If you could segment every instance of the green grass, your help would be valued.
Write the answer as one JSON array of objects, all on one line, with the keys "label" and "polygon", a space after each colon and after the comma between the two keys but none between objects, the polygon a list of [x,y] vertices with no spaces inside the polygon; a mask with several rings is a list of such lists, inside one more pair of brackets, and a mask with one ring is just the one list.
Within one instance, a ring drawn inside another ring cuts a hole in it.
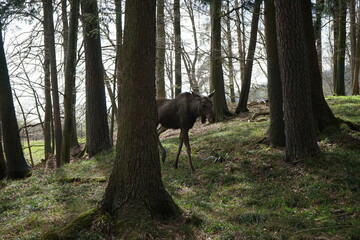
[{"label": "green grass", "polygon": [[[162,166],[163,182],[175,201],[189,217],[189,221],[164,225],[155,236],[164,239],[171,239],[175,236],[187,239],[291,239],[360,239],[360,135],[344,127],[340,132],[330,133],[319,142],[323,155],[317,159],[310,159],[295,166],[283,162],[283,149],[274,149],[259,142],[265,135],[269,122],[243,122],[235,119],[221,124],[217,128],[198,135],[190,135],[193,160],[196,170],[194,174],[190,173],[186,155],[183,150],[180,158],[178,171],[171,168],[177,149],[177,138],[163,139],[163,144],[169,154],[167,160]],[[107,179],[111,171],[114,153],[67,165],[59,170],[47,172],[43,169],[35,170],[31,178],[15,181],[5,180],[0,183],[0,239],[38,239],[42,233],[52,229],[58,230],[81,213],[94,208],[103,195]],[[336,116],[360,124],[360,97],[332,97],[328,100]],[[104,239],[102,233],[84,232],[79,239]]]}]

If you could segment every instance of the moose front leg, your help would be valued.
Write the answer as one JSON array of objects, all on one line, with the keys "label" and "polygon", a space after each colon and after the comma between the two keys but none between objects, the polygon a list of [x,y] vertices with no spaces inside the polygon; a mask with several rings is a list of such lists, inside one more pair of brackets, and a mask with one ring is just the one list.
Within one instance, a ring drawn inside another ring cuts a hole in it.
[{"label": "moose front leg", "polygon": [[165,132],[168,129],[162,126],[158,129],[157,128],[158,138],[158,144],[160,149],[162,162],[164,163],[166,158],[166,152],[163,146],[162,145],[159,137],[161,133]]},{"label": "moose front leg", "polygon": [[189,161],[190,168],[193,173],[195,171],[194,167],[192,163],[191,154],[191,149],[190,145],[189,140],[188,130],[184,130],[182,135],[184,143],[186,147],[188,157]]}]

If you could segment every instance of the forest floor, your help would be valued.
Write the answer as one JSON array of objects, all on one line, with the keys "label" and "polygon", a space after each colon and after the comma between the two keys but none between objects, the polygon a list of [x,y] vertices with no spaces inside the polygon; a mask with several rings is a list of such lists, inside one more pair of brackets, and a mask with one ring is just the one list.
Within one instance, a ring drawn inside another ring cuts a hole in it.
[{"label": "forest floor", "polygon": [[[267,111],[266,105],[261,103],[250,106],[250,112],[220,123],[203,125],[199,123],[190,131],[190,139],[195,173],[190,173],[185,150],[181,153],[178,170],[172,168],[173,160],[177,151],[178,131],[166,131],[161,137],[164,146],[168,153],[167,161],[161,165],[164,185],[175,201],[181,208],[187,221],[179,222],[174,221],[160,222],[153,228],[143,234],[139,239],[257,239],[360,239],[360,133],[351,130],[344,124],[339,131],[329,132],[319,137],[318,143],[322,151],[322,156],[317,159],[311,159],[294,165],[283,162],[284,149],[273,149],[263,141],[269,123],[267,114],[251,119],[254,113]],[[40,239],[42,235],[49,230],[58,231],[78,215],[93,209],[102,198],[111,170],[115,152],[88,159],[79,159],[57,170],[52,169],[41,164],[34,168],[32,177],[16,181],[6,180],[0,181],[0,239]],[[360,96],[356,97],[332,97],[327,99],[336,116],[360,125]],[[76,239],[119,239],[113,231],[102,232],[95,227],[78,233]]]}]

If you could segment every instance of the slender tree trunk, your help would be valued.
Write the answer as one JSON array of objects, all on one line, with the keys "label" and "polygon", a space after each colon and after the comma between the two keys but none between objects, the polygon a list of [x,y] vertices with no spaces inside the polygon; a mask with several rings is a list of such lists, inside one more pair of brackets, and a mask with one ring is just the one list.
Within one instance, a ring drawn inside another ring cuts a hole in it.
[{"label": "slender tree trunk", "polygon": [[174,32],[175,40],[174,44],[175,52],[175,94],[176,96],[181,93],[182,89],[182,81],[181,60],[181,50],[182,52],[181,45],[181,24],[180,5],[180,1],[178,0],[174,0],[174,7],[173,5],[174,11]]},{"label": "slender tree trunk", "polygon": [[157,112],[155,98],[156,93],[155,86],[155,11],[156,3],[152,0],[132,0],[126,2],[126,9],[124,37],[124,57],[130,61],[124,61],[124,77],[120,95],[119,134],[115,164],[103,199],[100,207],[111,215],[122,220],[136,223],[155,218],[168,218],[180,215],[180,210],[166,191],[162,183],[161,176],[159,156],[157,144],[156,121]]},{"label": "slender tree trunk", "polygon": [[339,31],[339,14],[340,8],[339,1],[334,1],[333,4],[332,12],[333,18],[333,37],[334,41],[333,46],[333,84],[334,96],[335,94],[335,87],[337,79],[337,74],[338,66],[337,68],[338,62],[338,51]]},{"label": "slender tree trunk", "polygon": [[120,116],[119,117],[120,97],[120,93],[123,76],[123,62],[124,64],[123,57],[123,41],[122,16],[122,0],[115,0],[116,21],[116,40],[117,44],[116,53],[116,75],[117,87],[118,103],[118,107],[116,115],[118,120]]},{"label": "slender tree trunk", "polygon": [[352,95],[359,95],[359,78],[360,60],[360,7],[358,7],[357,11],[358,17],[356,33],[356,39],[357,37],[356,46],[356,51],[355,64],[354,75],[352,81]]},{"label": "slender tree trunk", "polygon": [[356,49],[356,5],[355,0],[348,0],[349,7],[350,25],[350,61],[351,75],[351,79],[354,79],[355,69]]},{"label": "slender tree trunk", "polygon": [[165,30],[164,9],[164,0],[158,0],[157,3],[157,41],[156,62],[156,81],[157,97],[166,97],[165,86],[164,70],[165,58]]},{"label": "slender tree trunk", "polygon": [[316,19],[314,24],[314,28],[316,45],[318,62],[320,73],[322,76],[322,68],[323,70],[322,63],[322,17],[324,9],[324,0],[316,0]]},{"label": "slender tree trunk", "polygon": [[[228,59],[229,81],[230,99],[232,103],[235,103],[235,93],[234,84],[235,78],[233,62],[233,52],[232,48],[233,42],[232,44],[232,39],[231,30],[232,32],[231,26],[231,22],[230,18],[227,18],[226,21],[226,31],[227,45]],[[227,5],[227,10],[229,13],[230,9],[230,3],[228,0]]]},{"label": "slender tree trunk", "polygon": [[32,167],[34,167],[33,155],[32,154],[31,144],[30,140],[29,133],[28,129],[26,116],[22,105],[15,91],[13,91],[13,95],[15,98],[18,104],[21,111],[21,112],[23,119],[24,125],[24,129],[26,138],[27,146],[29,152],[30,162]]},{"label": "slender tree trunk", "polygon": [[210,8],[211,14],[211,52],[210,69],[210,73],[211,89],[216,91],[216,92],[213,98],[215,117],[215,121],[222,121],[226,115],[231,115],[227,107],[225,96],[224,81],[222,64],[221,45],[221,0],[212,0]]},{"label": "slender tree trunk", "polygon": [[236,12],[236,24],[237,34],[238,52],[239,58],[240,70],[241,82],[245,81],[244,80],[245,62],[246,62],[245,49],[246,41],[244,37],[243,39],[244,28],[241,27],[243,23],[243,17],[241,12],[240,14],[239,1],[240,0],[235,0],[235,9],[237,9]]},{"label": "slender tree trunk", "polygon": [[70,152],[72,140],[73,130],[75,128],[74,107],[73,100],[75,88],[76,63],[77,43],[78,24],[79,8],[80,0],[74,0],[71,2],[70,23],[69,34],[67,46],[67,57],[65,65],[65,84],[64,107],[65,117],[64,121],[63,140],[62,144],[61,163],[62,165],[70,162]]},{"label": "slender tree trunk", "polygon": [[303,0],[275,0],[276,20],[277,38],[281,78],[283,86],[284,115],[286,142],[286,161],[294,163],[307,158],[319,155],[320,151],[317,144],[312,113],[309,66],[307,57],[304,53],[306,49],[304,34],[304,25],[302,19],[302,6]]},{"label": "slender tree trunk", "polygon": [[285,147],[285,139],[283,111],[282,86],[279,63],[276,30],[275,12],[274,1],[264,1],[265,9],[265,26],[266,48],[267,56],[268,78],[268,93],[270,113],[270,123],[268,133],[268,138],[271,145],[275,147]]},{"label": "slender tree trunk", "polygon": [[103,67],[102,62],[99,21],[97,2],[96,0],[81,0],[82,18],[83,22],[86,72],[86,138],[87,150],[90,157],[102,152],[107,151],[111,148],[107,115],[104,81]]},{"label": "slender tree trunk", "polygon": [[0,180],[4,179],[6,176],[6,162],[4,156],[3,148],[2,146],[3,144],[2,139],[1,120],[0,121]]},{"label": "slender tree trunk", "polygon": [[12,93],[5,55],[3,42],[2,35],[2,25],[0,22],[0,117],[2,125],[3,140],[4,146],[4,150],[6,161],[6,173],[7,177],[14,179],[27,177],[30,173],[30,169],[28,165],[25,160],[20,140],[18,124],[17,122],[13,100]]},{"label": "slender tree trunk", "polygon": [[[52,141],[52,110],[51,89],[50,68],[50,55],[49,50],[48,43],[49,42],[44,39],[45,51],[44,63],[43,68],[44,66],[44,83],[45,105],[44,127],[44,134],[45,160],[46,160],[52,155],[53,151],[52,146],[53,146]],[[44,20],[44,29],[47,28]]]},{"label": "slender tree trunk", "polygon": [[260,12],[261,0],[255,0],[253,13],[251,27],[251,31],[249,45],[247,58],[245,67],[244,72],[244,78],[242,82],[241,87],[240,99],[238,105],[236,109],[236,113],[239,114],[240,112],[244,112],[248,111],[247,107],[247,103],[251,84],[251,80],[253,64],[254,57],[256,46],[258,27]]},{"label": "slender tree trunk", "polygon": [[46,44],[45,43],[45,48],[49,48],[50,61],[51,81],[51,88],[53,104],[54,132],[55,137],[56,151],[56,162],[57,168],[61,166],[60,160],[62,137],[62,131],[60,113],[60,108],[58,82],[56,60],[56,54],[54,32],[53,13],[52,0],[43,0],[44,16],[44,36]]},{"label": "slender tree trunk", "polygon": [[338,121],[335,117],[327,103],[324,97],[322,85],[321,73],[317,63],[318,63],[317,55],[315,43],[314,31],[310,31],[313,27],[312,20],[311,4],[311,0],[303,1],[302,8],[302,13],[304,24],[304,36],[306,44],[307,60],[309,67],[311,90],[312,103],[314,123],[316,131],[321,131],[330,126],[338,124]]},{"label": "slender tree trunk", "polygon": [[337,65],[336,76],[336,80],[334,84],[334,91],[335,95],[339,96],[341,95],[345,95],[345,60],[346,38],[346,9],[347,7],[346,0],[340,0],[339,15],[339,25],[338,29],[339,33],[338,40],[337,44],[338,42],[337,52],[338,50],[337,58],[337,62],[336,67]]}]

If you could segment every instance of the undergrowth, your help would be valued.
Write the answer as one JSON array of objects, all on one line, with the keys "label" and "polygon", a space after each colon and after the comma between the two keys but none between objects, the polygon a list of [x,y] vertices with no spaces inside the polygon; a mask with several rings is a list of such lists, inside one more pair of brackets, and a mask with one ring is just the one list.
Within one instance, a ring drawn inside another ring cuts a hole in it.
[{"label": "undergrowth", "polygon": [[[162,166],[163,182],[175,201],[183,210],[187,220],[180,223],[175,221],[150,225],[143,224],[141,230],[146,238],[175,239],[340,239],[360,239],[360,135],[343,126],[339,132],[328,133],[318,141],[323,155],[317,159],[310,159],[296,165],[291,165],[283,161],[284,150],[271,148],[262,142],[269,122],[245,122],[238,119],[233,119],[201,134],[190,135],[193,160],[196,170],[194,174],[190,173],[186,153],[182,152],[177,171],[172,168],[178,141],[176,137],[162,140],[168,153],[167,161]],[[0,239],[39,239],[45,232],[58,231],[77,216],[94,208],[101,199],[110,173],[115,153],[110,153],[68,165],[58,170],[51,171],[40,168],[35,170],[30,178],[14,181],[6,180],[0,181]],[[360,97],[332,97],[327,99],[336,116],[360,125]],[[117,239],[115,235],[93,229],[77,233],[79,239]]]}]

